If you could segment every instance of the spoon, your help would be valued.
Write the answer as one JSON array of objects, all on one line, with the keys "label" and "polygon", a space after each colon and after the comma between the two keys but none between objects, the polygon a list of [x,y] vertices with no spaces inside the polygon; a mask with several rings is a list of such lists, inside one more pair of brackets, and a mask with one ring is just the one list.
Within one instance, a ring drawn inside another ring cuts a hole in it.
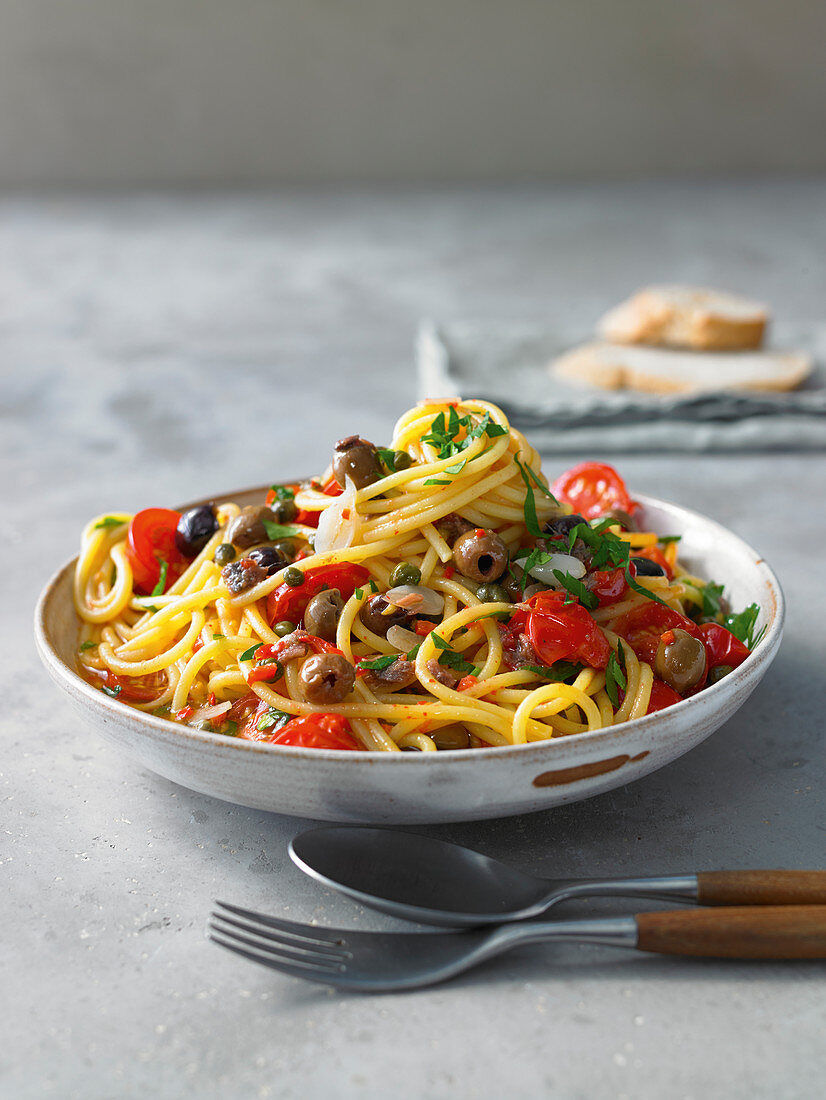
[{"label": "spoon", "polygon": [[289,853],[296,866],[318,881],[369,906],[402,918],[428,924],[462,927],[519,920],[539,915],[558,903],[576,897],[619,896],[699,903],[703,905],[759,905],[826,904],[826,871],[769,870],[702,872],[695,874],[648,877],[588,879],[547,879],[528,874],[463,846],[420,835],[372,827],[328,826],[302,832],[290,842]]}]

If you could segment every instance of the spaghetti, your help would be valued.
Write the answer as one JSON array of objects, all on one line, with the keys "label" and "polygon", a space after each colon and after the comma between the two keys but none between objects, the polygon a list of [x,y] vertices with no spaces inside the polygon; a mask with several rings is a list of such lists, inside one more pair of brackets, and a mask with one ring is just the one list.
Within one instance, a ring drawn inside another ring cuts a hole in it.
[{"label": "spaghetti", "polygon": [[731,616],[718,586],[685,573],[677,559],[677,540],[639,529],[640,510],[613,469],[593,462],[574,468],[549,488],[535,450],[492,403],[424,402],[402,416],[386,450],[354,436],[337,443],[332,467],[317,481],[272,487],[258,508],[222,503],[180,513],[160,508],[98,516],[84,529],[73,589],[83,627],[78,659],[83,675],[101,690],[135,708],[227,736],[310,747],[427,752],[519,744],[575,735],[643,716],[700,690],[743,661],[753,645],[757,606]]}]

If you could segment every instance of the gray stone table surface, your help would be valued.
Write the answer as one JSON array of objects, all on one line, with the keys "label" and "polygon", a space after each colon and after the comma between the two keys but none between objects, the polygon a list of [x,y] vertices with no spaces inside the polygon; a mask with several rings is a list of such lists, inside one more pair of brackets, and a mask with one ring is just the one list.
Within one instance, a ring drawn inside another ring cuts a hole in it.
[{"label": "gray stone table surface", "polygon": [[[57,566],[74,554],[81,524],[100,510],[173,502],[323,468],[334,440],[353,431],[381,441],[415,398],[412,341],[419,317],[592,318],[639,284],[675,278],[740,289],[768,301],[789,321],[821,320],[826,299],[826,185],[815,180],[547,189],[9,198],[0,201],[0,360],[3,418],[2,657],[5,681],[0,764],[3,983],[0,1094],[5,1098],[382,1097],[775,1098],[821,1096],[826,1063],[826,964],[691,962],[592,948],[526,948],[444,986],[406,995],[350,996],[274,974],[215,948],[203,936],[207,912],[216,896],[298,919],[366,928],[402,926],[318,888],[290,864],[285,845],[306,822],[224,804],[164,781],[100,743],[47,678],[35,655],[30,621],[37,593]],[[618,455],[630,485],[709,514],[758,547],[779,573],[790,606],[786,637],[776,664],[743,710],[696,751],[632,785],[564,809],[505,820],[424,828],[420,832],[464,842],[534,872],[562,875],[649,873],[750,866],[824,866],[824,666],[826,454],[774,455]],[[603,912],[596,902],[570,912]]]}]

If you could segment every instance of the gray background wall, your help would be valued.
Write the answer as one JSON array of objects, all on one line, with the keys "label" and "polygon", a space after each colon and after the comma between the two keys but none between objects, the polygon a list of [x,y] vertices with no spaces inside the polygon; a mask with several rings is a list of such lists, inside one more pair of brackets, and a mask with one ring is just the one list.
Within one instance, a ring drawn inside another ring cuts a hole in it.
[{"label": "gray background wall", "polygon": [[826,165],[826,100],[824,76],[826,5],[822,0],[725,0],[703,3],[666,0],[216,0],[0,0],[0,185],[266,182],[345,180],[484,180],[825,169]]}]

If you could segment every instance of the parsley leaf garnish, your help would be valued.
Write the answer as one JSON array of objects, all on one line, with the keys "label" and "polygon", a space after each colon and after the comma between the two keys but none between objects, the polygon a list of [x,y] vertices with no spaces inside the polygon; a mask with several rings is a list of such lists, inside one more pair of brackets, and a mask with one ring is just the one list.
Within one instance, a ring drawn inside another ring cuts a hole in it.
[{"label": "parsley leaf garnish", "polygon": [[237,734],[238,726],[238,722],[228,719],[219,727],[218,732],[226,736],[234,736]]},{"label": "parsley leaf garnish", "polygon": [[80,651],[84,652],[92,648],[97,648],[98,643],[93,642],[88,640],[83,642],[80,646]]},{"label": "parsley leaf garnish", "polygon": [[107,685],[103,685],[101,689],[104,693],[113,698],[117,698],[120,694],[122,690],[122,686],[111,687]]},{"label": "parsley leaf garnish", "polygon": [[443,479],[428,479],[424,481],[424,486],[437,485],[449,485],[451,481]]},{"label": "parsley leaf garnish", "polygon": [[239,656],[239,660],[243,661],[252,660],[256,652],[261,646],[263,643],[260,642],[256,643]]},{"label": "parsley leaf garnish", "polygon": [[104,516],[99,522],[95,524],[94,529],[102,529],[124,525],[127,521],[110,516]]},{"label": "parsley leaf garnish", "polygon": [[439,660],[439,664],[465,674],[477,675],[480,669],[466,660],[460,652],[449,649],[440,654]]},{"label": "parsley leaf garnish", "polygon": [[[491,421],[490,413],[486,412],[480,421],[474,426],[470,414],[459,417],[455,406],[451,405],[446,419],[444,412],[440,412],[431,423],[429,434],[423,437],[423,441],[431,444],[438,452],[438,458],[443,459],[459,455],[470,446],[472,442],[486,434],[490,439],[507,434],[507,429]],[[464,429],[465,436],[461,441],[457,438]],[[451,468],[450,472],[459,472]]]},{"label": "parsley leaf garnish", "polygon": [[526,471],[527,467],[523,466],[518,457],[514,456],[514,460],[518,467],[523,481],[526,487],[526,494],[523,508],[525,525],[529,533],[535,537],[541,537],[544,532],[539,526],[533,487]]},{"label": "parsley leaf garnish", "polygon": [[722,597],[724,586],[710,581],[703,586],[701,591],[702,599],[702,614],[709,618],[714,618],[722,611]]},{"label": "parsley leaf garnish", "polygon": [[579,600],[582,605],[590,610],[597,608],[599,604],[599,600],[595,593],[589,590],[582,581],[574,577],[569,573],[564,573],[560,570],[553,569],[554,575],[571,596]]},{"label": "parsley leaf garnish", "polygon": [[766,632],[765,625],[755,636],[754,632],[760,609],[756,603],[752,603],[740,613],[727,615],[724,619],[723,625],[751,650],[761,641]]},{"label": "parsley leaf garnish", "polygon": [[284,525],[275,523],[269,520],[263,519],[262,524],[266,532],[268,540],[272,541],[276,541],[283,538],[294,538],[301,536],[301,531],[295,525]]}]

